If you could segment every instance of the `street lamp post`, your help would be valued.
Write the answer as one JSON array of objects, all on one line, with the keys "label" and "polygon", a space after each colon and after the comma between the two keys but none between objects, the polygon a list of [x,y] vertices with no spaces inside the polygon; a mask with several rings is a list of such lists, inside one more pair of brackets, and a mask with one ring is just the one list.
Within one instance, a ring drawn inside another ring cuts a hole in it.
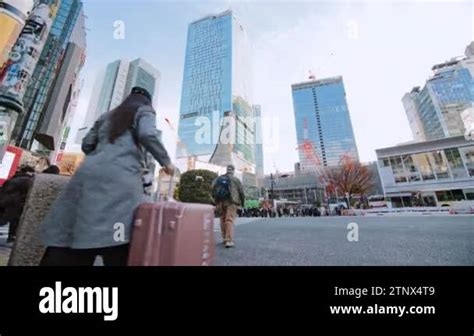
[{"label": "street lamp post", "polygon": [[270,199],[272,202],[273,204],[274,200],[274,178],[272,173],[270,176],[271,186]]},{"label": "street lamp post", "polygon": [[24,112],[23,103],[23,98],[48,36],[52,23],[52,8],[57,4],[47,5],[40,2],[32,11],[24,27],[10,53],[9,58],[0,71],[0,163],[3,159],[3,157],[11,138],[11,132],[19,115]]}]

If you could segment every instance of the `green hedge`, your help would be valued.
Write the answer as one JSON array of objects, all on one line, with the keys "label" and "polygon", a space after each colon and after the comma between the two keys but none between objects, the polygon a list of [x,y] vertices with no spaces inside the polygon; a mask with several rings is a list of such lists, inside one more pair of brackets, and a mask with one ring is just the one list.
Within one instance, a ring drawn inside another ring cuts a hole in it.
[{"label": "green hedge", "polygon": [[192,203],[213,204],[213,200],[211,194],[211,185],[213,181],[218,175],[212,171],[206,170],[190,170],[181,175],[178,192],[179,200],[186,203]]}]

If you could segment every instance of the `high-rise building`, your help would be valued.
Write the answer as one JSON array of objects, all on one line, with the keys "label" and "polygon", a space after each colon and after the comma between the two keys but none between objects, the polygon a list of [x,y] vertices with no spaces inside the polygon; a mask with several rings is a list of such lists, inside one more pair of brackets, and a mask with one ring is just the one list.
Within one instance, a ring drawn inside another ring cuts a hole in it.
[{"label": "high-rise building", "polygon": [[158,70],[144,60],[139,58],[131,62],[124,60],[117,60],[107,65],[106,69],[99,74],[96,80],[85,121],[84,127],[79,130],[77,140],[80,141],[87,131],[101,115],[117,107],[128,95],[133,87],[138,86],[142,87],[148,90],[153,97],[153,104],[156,105],[161,74]]},{"label": "high-rise building", "polygon": [[[69,125],[80,89],[80,84],[78,78],[85,61],[86,45],[86,37],[85,18],[82,9],[79,16],[64,55],[61,66],[53,84],[52,91],[39,125],[35,133],[35,140],[37,140],[40,148],[57,153],[61,150],[64,150],[65,142],[64,136],[69,134]],[[56,155],[52,156],[53,161]],[[33,144],[32,149],[36,146]]]},{"label": "high-rise building", "polygon": [[178,132],[181,142],[177,149],[177,163],[180,168],[186,170],[191,168],[191,162],[204,162],[222,166],[233,163],[238,171],[255,174],[255,127],[251,125],[253,113],[251,101],[250,66],[250,50],[245,31],[230,10],[219,14],[206,16],[190,24],[188,30]]},{"label": "high-rise building", "polygon": [[422,141],[426,138],[425,135],[423,125],[421,120],[419,111],[417,103],[417,98],[420,93],[420,87],[416,87],[409,93],[405,94],[402,100],[406,113],[413,136],[415,141]]},{"label": "high-rise building", "polygon": [[343,157],[348,157],[358,162],[359,158],[347,102],[342,76],[329,78],[309,81],[292,85],[293,100],[298,147],[299,149],[300,167],[301,171],[315,170],[317,166],[324,167],[337,166]]},{"label": "high-rise building", "polygon": [[426,83],[422,89],[416,88],[404,96],[403,101],[412,132],[415,140],[420,141],[431,140],[462,135],[465,133],[465,129],[461,114],[464,110],[470,107],[474,101],[474,57],[471,51],[474,47],[472,43],[466,48],[465,57],[457,57],[446,62],[432,66],[433,76]]},{"label": "high-rise building", "polygon": [[264,177],[264,160],[263,155],[262,132],[262,126],[261,105],[253,105],[254,116],[255,120],[255,156],[256,168],[257,182],[261,182]]},{"label": "high-rise building", "polygon": [[0,39],[0,68],[7,61],[9,54],[19,35],[24,25],[29,13],[33,6],[34,0],[0,0],[0,32],[1,30]]},{"label": "high-rise building", "polygon": [[126,95],[131,91],[133,87],[138,86],[147,89],[153,96],[154,104],[157,104],[157,95],[159,83],[160,72],[141,58],[135,60],[130,63],[126,82],[125,91]]},{"label": "high-rise building", "polygon": [[[37,129],[42,120],[44,112],[51,100],[52,89],[59,72],[73,31],[76,26],[77,19],[82,11],[83,5],[82,1],[78,0],[61,0],[45,45],[24,97],[24,113],[18,117],[13,133],[12,138],[16,145],[27,149],[31,148]],[[58,0],[44,0],[41,2],[52,3],[56,3]]]}]

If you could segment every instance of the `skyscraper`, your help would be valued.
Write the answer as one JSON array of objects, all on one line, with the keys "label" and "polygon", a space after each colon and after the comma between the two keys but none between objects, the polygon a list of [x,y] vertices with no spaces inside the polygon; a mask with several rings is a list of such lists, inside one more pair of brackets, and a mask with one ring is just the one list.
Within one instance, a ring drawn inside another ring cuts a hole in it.
[{"label": "skyscraper", "polygon": [[[50,101],[52,89],[55,80],[58,74],[69,42],[77,20],[82,10],[83,4],[81,0],[61,0],[51,29],[37,65],[24,97],[24,104],[25,112],[18,117],[12,136],[16,145],[26,149],[30,149],[34,139],[35,133],[43,117],[43,114]],[[43,1],[54,4],[57,0]]]},{"label": "skyscraper", "polygon": [[76,96],[80,88],[78,77],[81,70],[84,64],[86,55],[86,37],[85,18],[82,9],[67,47],[59,71],[54,81],[51,94],[40,122],[35,133],[35,138],[41,146],[50,151],[58,152],[64,145],[62,137],[66,128],[70,127],[69,123],[74,107]]},{"label": "skyscraper", "polygon": [[425,86],[421,89],[414,89],[411,93],[404,96],[403,101],[407,115],[415,140],[420,141],[431,140],[462,135],[465,133],[465,127],[460,114],[474,103],[474,58],[471,51],[473,47],[472,43],[466,50],[465,57],[458,57],[432,67],[433,72],[433,76],[427,80]]},{"label": "skyscraper", "polygon": [[420,87],[414,87],[410,93],[405,94],[402,100],[406,113],[413,136],[415,141],[423,141],[426,137],[424,132],[424,128],[420,116],[419,109],[417,103],[417,98],[420,93]]},{"label": "skyscraper", "polygon": [[346,156],[358,161],[359,157],[352,126],[342,76],[309,81],[292,85],[294,111],[301,170],[305,171],[315,170],[317,166],[325,167],[338,165],[342,157]]},{"label": "skyscraper", "polygon": [[264,175],[264,162],[263,153],[262,134],[261,105],[253,105],[254,116],[256,121],[255,124],[255,147],[256,169],[257,181],[263,181]]},{"label": "skyscraper", "polygon": [[248,41],[244,30],[230,10],[216,15],[209,15],[191,23],[188,28],[187,45],[186,50],[178,132],[181,141],[177,150],[177,164],[184,169],[190,168],[187,162],[199,161],[221,166],[233,163],[238,171],[255,174],[255,127],[250,125],[253,114],[251,101],[250,72],[250,61]]},{"label": "skyscraper", "polygon": [[106,69],[98,75],[93,91],[85,121],[85,126],[79,130],[77,141],[80,141],[87,131],[101,115],[111,110],[119,105],[128,95],[134,86],[140,86],[148,90],[153,97],[154,106],[156,103],[161,75],[158,70],[144,60],[139,58],[131,62],[124,60],[117,60],[107,65]]},{"label": "skyscraper", "polygon": [[29,12],[33,6],[33,0],[0,0],[0,32],[1,30],[0,39],[0,69],[8,57],[8,56],[20,33],[25,23]]}]

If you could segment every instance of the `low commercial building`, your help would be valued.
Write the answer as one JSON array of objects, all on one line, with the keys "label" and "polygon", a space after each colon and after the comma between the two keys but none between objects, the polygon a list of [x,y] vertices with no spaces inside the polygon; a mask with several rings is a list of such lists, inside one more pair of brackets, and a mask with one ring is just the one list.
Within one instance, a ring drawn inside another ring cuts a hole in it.
[{"label": "low commercial building", "polygon": [[447,204],[451,205],[461,201],[474,201],[474,141],[469,141],[463,136],[447,138],[423,142],[411,143],[376,150],[378,161],[379,172],[385,196],[389,198],[393,207],[412,206],[442,206]]}]

